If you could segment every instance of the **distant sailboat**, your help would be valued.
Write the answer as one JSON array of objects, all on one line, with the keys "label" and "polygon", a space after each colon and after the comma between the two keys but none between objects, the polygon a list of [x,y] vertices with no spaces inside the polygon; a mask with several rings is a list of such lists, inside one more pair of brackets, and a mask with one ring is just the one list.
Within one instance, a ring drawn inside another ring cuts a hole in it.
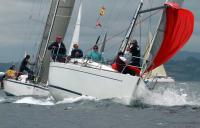
[{"label": "distant sailboat", "polygon": [[[48,78],[49,89],[53,97],[57,100],[61,100],[68,97],[75,97],[83,95],[93,96],[100,99],[121,98],[126,100],[125,104],[131,104],[135,97],[134,97],[137,93],[137,89],[140,87],[146,87],[144,80],[140,75],[136,76],[132,76],[127,74],[123,74],[111,68],[111,66],[85,59],[79,59],[78,63],[75,64],[71,62],[66,63],[52,62],[50,63],[49,72],[49,80]],[[141,1],[134,16],[126,35],[125,39],[122,44],[121,50],[126,49],[128,41],[129,41],[136,23],[138,15],[146,12],[161,9],[163,9],[164,14],[163,15],[157,32],[154,38],[153,44],[150,53],[152,55],[152,59],[151,63],[145,64],[146,66],[142,67],[141,73],[148,72],[156,68],[164,63],[170,59],[187,41],[191,35],[193,30],[194,23],[194,19],[193,14],[189,11],[185,9],[180,8],[177,3],[167,3],[163,6],[154,8],[147,10],[142,10],[143,2]],[[183,29],[178,29],[176,25],[180,23],[180,19],[183,23],[180,28],[185,28]],[[165,46],[166,42],[171,45]],[[187,36],[180,36],[184,33]],[[169,35],[175,38],[169,38],[168,39]],[[159,46],[157,47],[154,46],[159,44]],[[175,50],[173,45],[176,45]],[[173,21],[169,23],[170,19]],[[164,45],[166,49],[163,50]],[[161,23],[163,27],[160,27]],[[171,24],[174,27],[170,27]]]},{"label": "distant sailboat", "polygon": [[[156,68],[149,72],[145,73],[144,78],[146,82],[165,82],[163,83],[168,82],[175,82],[173,78],[172,80],[172,78],[167,76],[166,69],[165,71],[164,65],[160,65],[160,66]],[[153,45],[152,41],[153,37],[151,33],[152,32],[149,32],[148,41],[147,40],[147,45],[144,56],[144,60],[146,60],[149,61],[147,60],[151,58],[150,55],[150,51],[152,47],[152,43]],[[143,62],[143,66],[145,66],[146,62],[145,64],[145,61]]]},{"label": "distant sailboat", "polygon": [[156,68],[150,72],[145,76],[145,81],[152,82],[168,83],[175,82],[175,80],[167,75],[166,71],[165,70],[164,65],[162,65]]},{"label": "distant sailboat", "polygon": [[61,0],[51,0],[51,5],[43,34],[42,40],[39,47],[36,59],[36,64],[34,70],[36,77],[36,78],[33,82],[28,80],[26,80],[26,76],[21,79],[22,80],[6,79],[4,81],[4,91],[9,95],[19,96],[26,95],[36,95],[45,96],[49,95],[49,90],[47,86],[48,68],[50,60],[50,53],[47,49],[48,44],[55,39],[56,35],[59,35],[64,37],[71,15],[75,0],[69,0],[65,1]]}]

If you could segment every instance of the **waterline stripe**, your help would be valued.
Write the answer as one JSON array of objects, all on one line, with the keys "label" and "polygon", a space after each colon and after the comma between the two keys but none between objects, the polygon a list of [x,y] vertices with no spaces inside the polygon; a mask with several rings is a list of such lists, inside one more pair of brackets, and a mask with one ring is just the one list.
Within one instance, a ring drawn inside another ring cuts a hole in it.
[{"label": "waterline stripe", "polygon": [[52,85],[47,85],[50,87],[58,89],[69,92],[75,94],[82,96],[82,94],[78,92],[77,92],[67,89],[56,86]]}]

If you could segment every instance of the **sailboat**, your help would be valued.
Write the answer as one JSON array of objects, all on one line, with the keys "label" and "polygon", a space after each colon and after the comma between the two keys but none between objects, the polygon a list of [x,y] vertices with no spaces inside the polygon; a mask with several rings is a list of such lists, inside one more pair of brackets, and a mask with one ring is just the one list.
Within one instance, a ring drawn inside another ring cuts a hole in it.
[{"label": "sailboat", "polygon": [[65,63],[54,62],[50,62],[48,82],[49,90],[53,97],[57,100],[61,100],[68,97],[77,97],[83,95],[92,96],[101,99],[119,98],[126,99],[125,104],[130,105],[134,100],[137,93],[138,88],[142,87],[146,87],[144,80],[142,76],[145,72],[149,72],[159,66],[166,62],[179,50],[183,47],[190,37],[193,31],[194,23],[194,19],[193,15],[190,11],[186,9],[182,9],[177,3],[170,2],[166,3],[162,6],[146,10],[142,10],[143,2],[141,1],[138,7],[122,44],[121,50],[123,51],[126,47],[135,26],[138,16],[143,13],[160,9],[163,9],[163,14],[160,21],[156,34],[154,36],[152,48],[150,52],[152,56],[150,63],[145,60],[146,64],[142,66],[140,74],[134,76],[127,74],[123,74],[115,70],[109,65],[104,64],[96,62],[86,59],[81,59],[76,63],[69,62]]},{"label": "sailboat", "polygon": [[8,79],[3,80],[4,88],[5,93],[9,95],[19,96],[26,95],[31,95],[48,96],[49,94],[49,90],[47,86],[48,68],[50,60],[50,53],[51,52],[47,51],[47,47],[51,41],[53,41],[57,35],[64,37],[66,31],[68,26],[71,15],[74,5],[75,0],[66,0],[68,1],[60,0],[51,0],[51,5],[44,30],[42,40],[38,49],[38,51],[36,59],[36,64],[34,68],[34,72],[36,76],[35,80],[33,81],[26,80],[27,77],[22,77],[22,80]]},{"label": "sailboat", "polygon": [[176,81],[173,79],[174,78],[168,76],[164,67],[164,65],[162,65],[158,67],[153,70],[145,76],[145,82],[151,82],[166,83],[171,83]]},{"label": "sailboat", "polygon": [[[144,74],[144,75],[145,82],[158,83],[156,82],[163,83],[168,83],[175,82],[175,80],[167,75],[164,65],[160,65],[160,66],[156,68],[151,71]],[[152,41],[153,39],[152,34],[153,33],[149,32],[147,43],[147,46],[145,51],[144,58],[146,61],[150,56],[150,51],[152,47]],[[145,64],[143,61],[143,65]]]}]

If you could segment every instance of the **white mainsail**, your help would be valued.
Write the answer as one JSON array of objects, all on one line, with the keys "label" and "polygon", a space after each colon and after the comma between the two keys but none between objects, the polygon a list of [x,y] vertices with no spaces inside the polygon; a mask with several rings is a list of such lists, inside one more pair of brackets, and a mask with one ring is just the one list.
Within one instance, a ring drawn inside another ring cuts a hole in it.
[{"label": "white mainsail", "polygon": [[56,36],[59,35],[63,37],[64,37],[69,23],[74,5],[75,0],[52,0],[51,3],[51,7],[49,13],[42,40],[38,51],[36,63],[36,71],[34,71],[38,74],[39,78],[39,82],[46,83],[47,81],[49,68],[50,58],[50,51],[47,51],[47,46],[48,46],[50,42],[54,41]]},{"label": "white mainsail", "polygon": [[80,28],[81,21],[82,9],[82,0],[81,1],[79,8],[77,20],[76,22],[74,31],[72,39],[69,50],[68,51],[68,55],[70,55],[73,48],[73,46],[76,42],[77,45],[79,42]]}]

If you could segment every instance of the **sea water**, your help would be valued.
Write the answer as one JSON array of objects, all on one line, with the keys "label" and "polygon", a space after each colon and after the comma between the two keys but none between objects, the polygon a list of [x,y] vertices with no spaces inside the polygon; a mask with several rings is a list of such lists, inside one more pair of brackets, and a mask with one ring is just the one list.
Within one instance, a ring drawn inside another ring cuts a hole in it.
[{"label": "sea water", "polygon": [[138,98],[135,101],[131,106],[127,106],[120,103],[120,97],[118,100],[114,99],[99,100],[93,97],[82,96],[77,98],[69,98],[62,100],[64,101],[55,102],[52,97],[7,97],[1,89],[0,94],[0,128],[200,128],[200,82],[175,82],[177,83],[165,84],[157,84],[154,89],[150,91],[144,88],[140,88],[137,95]]}]

